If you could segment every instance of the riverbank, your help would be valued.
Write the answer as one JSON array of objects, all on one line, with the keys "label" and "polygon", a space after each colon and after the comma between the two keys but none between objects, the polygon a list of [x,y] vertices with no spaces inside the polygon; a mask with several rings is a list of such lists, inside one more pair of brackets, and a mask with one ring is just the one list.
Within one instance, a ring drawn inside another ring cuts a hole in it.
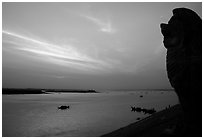
[{"label": "riverbank", "polygon": [[163,133],[165,129],[171,128],[175,126],[182,116],[182,110],[180,105],[179,104],[170,108],[163,110],[152,115],[137,122],[131,124],[125,127],[123,127],[119,129],[104,135],[101,136],[105,137],[157,137],[165,135]]}]

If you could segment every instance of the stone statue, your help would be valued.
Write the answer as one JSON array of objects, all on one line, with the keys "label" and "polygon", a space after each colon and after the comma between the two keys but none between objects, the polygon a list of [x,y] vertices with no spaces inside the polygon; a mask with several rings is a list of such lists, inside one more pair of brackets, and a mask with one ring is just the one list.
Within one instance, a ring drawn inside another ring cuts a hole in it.
[{"label": "stone statue", "polygon": [[164,37],[163,41],[164,45],[167,50],[166,62],[167,70],[168,77],[171,85],[174,89],[178,97],[184,112],[184,124],[183,128],[180,133],[184,136],[202,136],[202,21],[200,17],[193,11],[189,9],[185,8],[177,8],[173,10],[173,15],[166,25],[163,23],[159,26],[161,27],[161,31]]}]

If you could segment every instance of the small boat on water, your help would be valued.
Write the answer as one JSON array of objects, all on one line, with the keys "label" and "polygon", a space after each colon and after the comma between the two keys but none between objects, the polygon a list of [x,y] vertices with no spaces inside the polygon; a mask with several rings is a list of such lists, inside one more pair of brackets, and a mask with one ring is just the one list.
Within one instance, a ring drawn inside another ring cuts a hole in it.
[{"label": "small boat on water", "polygon": [[59,106],[58,109],[62,110],[66,110],[70,108],[70,106],[69,106],[61,105],[63,106]]}]

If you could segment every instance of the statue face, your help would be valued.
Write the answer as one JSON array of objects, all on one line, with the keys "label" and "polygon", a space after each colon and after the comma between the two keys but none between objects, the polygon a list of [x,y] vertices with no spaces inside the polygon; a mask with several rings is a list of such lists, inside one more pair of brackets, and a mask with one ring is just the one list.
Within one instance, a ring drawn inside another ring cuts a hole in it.
[{"label": "statue face", "polygon": [[176,47],[180,46],[179,44],[183,42],[184,36],[183,28],[182,23],[177,20],[176,20],[172,18],[171,18],[169,22],[168,23],[168,24],[163,23],[160,25],[162,34],[163,34],[164,38],[163,42],[165,47],[168,48]]}]

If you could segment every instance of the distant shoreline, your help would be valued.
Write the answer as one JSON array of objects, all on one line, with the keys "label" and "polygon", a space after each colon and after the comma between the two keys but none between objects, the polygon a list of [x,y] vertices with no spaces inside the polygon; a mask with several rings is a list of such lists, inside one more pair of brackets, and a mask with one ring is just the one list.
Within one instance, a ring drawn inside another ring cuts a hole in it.
[{"label": "distant shoreline", "polygon": [[110,90],[113,91],[174,91],[173,87],[172,89],[122,89]]},{"label": "distant shoreline", "polygon": [[49,94],[53,92],[54,93],[100,93],[98,92],[97,91],[92,89],[88,90],[70,89],[36,89],[28,88],[24,89],[18,88],[2,88],[2,94],[4,95],[8,95],[23,94]]},{"label": "distant shoreline", "polygon": [[[101,91],[100,92],[93,89],[50,89],[34,88],[2,88],[2,93],[3,95],[7,95],[24,94],[44,94],[61,93],[100,93]],[[175,91],[172,89],[139,89],[131,90],[133,89],[128,90],[124,89],[124,90],[122,89],[120,90],[108,90],[111,91]],[[103,90],[102,92],[104,92]]]}]

